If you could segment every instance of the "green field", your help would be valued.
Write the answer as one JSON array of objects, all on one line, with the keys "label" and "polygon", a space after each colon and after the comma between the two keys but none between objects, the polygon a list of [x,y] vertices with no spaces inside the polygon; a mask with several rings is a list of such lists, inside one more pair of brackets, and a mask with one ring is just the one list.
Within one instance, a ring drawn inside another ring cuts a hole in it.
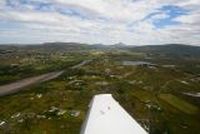
[{"label": "green field", "polygon": [[160,99],[171,105],[181,111],[188,114],[197,114],[199,111],[198,107],[195,106],[189,103],[188,102],[181,99],[173,95],[169,94],[160,94],[159,97]]}]

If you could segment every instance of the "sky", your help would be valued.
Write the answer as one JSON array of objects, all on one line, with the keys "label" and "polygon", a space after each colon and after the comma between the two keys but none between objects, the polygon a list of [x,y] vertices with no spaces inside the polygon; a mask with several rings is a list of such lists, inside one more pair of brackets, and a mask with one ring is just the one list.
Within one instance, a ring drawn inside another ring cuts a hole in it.
[{"label": "sky", "polygon": [[48,42],[76,42],[94,44],[99,43],[108,44],[106,45],[122,42],[128,45],[153,45],[162,44],[177,43],[200,46],[200,0],[0,0],[0,44],[19,43],[28,43],[30,44]]}]

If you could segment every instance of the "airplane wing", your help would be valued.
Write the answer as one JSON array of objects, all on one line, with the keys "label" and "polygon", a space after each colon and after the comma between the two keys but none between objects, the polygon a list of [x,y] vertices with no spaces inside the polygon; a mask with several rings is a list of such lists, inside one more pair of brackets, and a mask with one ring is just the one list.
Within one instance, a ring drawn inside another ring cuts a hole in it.
[{"label": "airplane wing", "polygon": [[112,96],[111,94],[101,94],[99,95],[95,95],[89,105],[89,110],[85,121],[82,126],[80,134],[147,134],[147,132],[130,116],[119,104]]}]

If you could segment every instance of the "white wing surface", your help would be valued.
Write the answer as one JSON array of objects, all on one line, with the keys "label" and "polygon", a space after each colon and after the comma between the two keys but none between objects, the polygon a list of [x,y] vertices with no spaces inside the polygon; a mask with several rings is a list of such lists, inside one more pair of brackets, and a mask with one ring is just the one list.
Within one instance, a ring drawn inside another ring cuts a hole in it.
[{"label": "white wing surface", "polygon": [[82,127],[81,132],[80,134],[147,134],[147,132],[130,116],[119,104],[112,96],[111,94],[100,94],[102,95],[98,95],[94,96],[89,106],[89,109],[88,114],[84,123]]}]

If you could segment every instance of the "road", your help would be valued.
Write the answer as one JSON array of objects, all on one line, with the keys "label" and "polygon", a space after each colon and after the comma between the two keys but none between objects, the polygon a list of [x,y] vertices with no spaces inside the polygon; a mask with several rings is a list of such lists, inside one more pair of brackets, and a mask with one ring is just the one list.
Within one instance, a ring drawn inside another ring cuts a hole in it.
[{"label": "road", "polygon": [[0,96],[3,96],[15,93],[23,89],[23,88],[28,86],[31,85],[38,83],[44,82],[50,80],[51,80],[58,77],[59,76],[65,72],[63,71],[59,71],[57,72],[53,72],[37,76],[28,78],[14,82],[13,83],[1,86],[0,87]]},{"label": "road", "polygon": [[[8,95],[19,92],[19,91],[25,89],[23,88],[34,84],[35,84],[47,81],[54,79],[58,77],[66,71],[55,71],[57,72],[52,72],[48,73],[33,77],[26,78],[12,83],[6,85],[0,86],[0,97],[3,96]],[[71,69],[75,69],[79,68],[84,65],[89,63],[90,62],[92,61],[90,60],[85,60],[78,64],[71,67]]]},{"label": "road", "polygon": [[85,60],[80,63],[71,67],[73,69],[75,69],[80,68],[80,67],[85,65],[91,62],[93,60]]}]

